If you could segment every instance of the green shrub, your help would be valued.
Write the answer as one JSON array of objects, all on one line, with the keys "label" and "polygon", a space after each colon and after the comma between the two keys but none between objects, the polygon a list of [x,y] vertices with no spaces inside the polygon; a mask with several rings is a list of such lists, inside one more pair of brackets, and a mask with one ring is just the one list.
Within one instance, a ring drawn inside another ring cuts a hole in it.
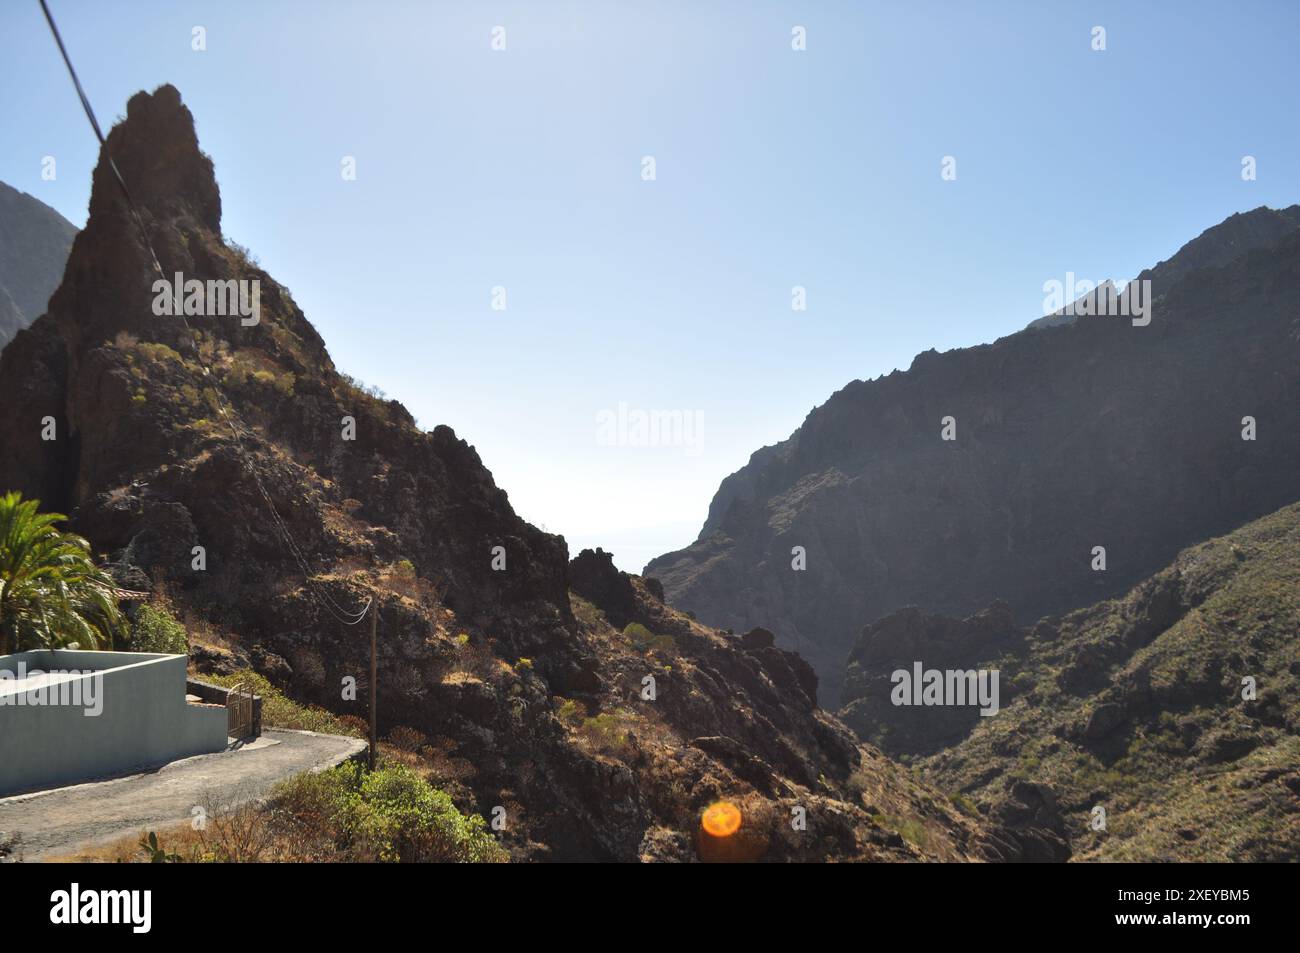
[{"label": "green shrub", "polygon": [[930,842],[930,833],[923,823],[917,819],[905,819],[897,823],[897,831],[904,839],[916,847],[924,849],[928,847]]},{"label": "green shrub", "polygon": [[623,630],[623,634],[638,651],[643,651],[651,644],[655,637],[647,627],[640,623],[633,622],[628,624]]},{"label": "green shrub", "polygon": [[670,653],[674,651],[677,644],[671,635],[657,635],[642,624],[633,622],[624,627],[623,634],[631,643],[634,649],[641,652],[656,651],[663,653]]},{"label": "green shrub", "polygon": [[142,837],[138,846],[142,853],[149,858],[149,863],[179,863],[183,862],[182,856],[174,852],[168,853],[159,843],[156,832],[150,831],[146,837]]},{"label": "green shrub", "polygon": [[559,703],[556,709],[556,717],[566,726],[575,728],[580,726],[585,717],[585,713],[577,701],[570,699],[557,699]]},{"label": "green shrub", "polygon": [[872,812],[869,816],[872,822],[882,828],[895,830],[906,841],[921,849],[928,847],[930,840],[930,833],[923,823],[917,818],[897,818],[877,812]]},{"label": "green shrub", "polygon": [[972,800],[966,796],[960,793],[952,793],[949,798],[951,802],[960,812],[973,817],[978,817],[979,813],[978,808]]},{"label": "green shrub", "polygon": [[272,795],[273,808],[291,817],[307,835],[328,838],[352,860],[395,862],[499,862],[506,859],[505,852],[491,836],[482,817],[461,815],[448,795],[433,787],[413,770],[403,765],[390,765],[365,775],[354,766],[343,766],[315,774],[302,774],[280,785]]},{"label": "green shrub", "polygon": [[173,361],[179,363],[183,363],[181,356],[177,351],[165,344],[157,342],[144,342],[137,345],[137,351],[153,362],[160,362]]},{"label": "green shrub", "polygon": [[291,395],[294,387],[294,379],[292,374],[280,375],[266,369],[260,369],[253,372],[252,377],[259,383],[274,387],[287,395]]},{"label": "green shrub", "polygon": [[629,731],[643,719],[634,712],[620,709],[612,712],[604,712],[585,719],[578,728],[578,732],[592,748],[610,754],[618,755],[627,751],[629,747]]},{"label": "green shrub", "polygon": [[479,816],[466,817],[459,812],[447,794],[434,788],[405,766],[393,766],[366,776],[361,787],[361,798],[368,809],[361,815],[360,830],[376,846],[375,854],[382,860],[413,862],[439,861],[480,862],[499,859],[504,852],[487,831],[484,819]]},{"label": "green shrub", "polygon": [[183,655],[188,653],[188,635],[183,625],[173,617],[165,606],[145,604],[138,608],[130,630],[130,650],[140,652]]}]

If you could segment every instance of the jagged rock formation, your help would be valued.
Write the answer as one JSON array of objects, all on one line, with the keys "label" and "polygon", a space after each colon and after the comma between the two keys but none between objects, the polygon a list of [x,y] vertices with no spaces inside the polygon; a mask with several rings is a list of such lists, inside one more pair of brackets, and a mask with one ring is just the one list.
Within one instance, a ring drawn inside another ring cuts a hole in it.
[{"label": "jagged rock formation", "polygon": [[[103,158],[95,174],[89,222],[75,241],[65,276],[46,313],[0,355],[0,487],[17,489],[67,513],[131,588],[166,590],[190,623],[193,660],[200,670],[230,671],[249,664],[293,697],[348,716],[364,714],[368,647],[365,630],[342,626],[322,606],[323,594],[350,609],[377,595],[380,732],[398,738],[466,812],[507,811],[502,840],[516,859],[693,859],[701,810],[714,798],[731,798],[744,810],[747,848],[755,859],[1015,859],[1029,856],[1023,840],[963,811],[815,707],[816,680],[806,663],[760,637],[741,640],[707,628],[664,604],[656,583],[616,572],[607,554],[584,552],[569,567],[565,542],[520,520],[474,450],[445,426],[422,433],[399,402],[376,400],[337,372],[321,340],[283,287],[220,235],[221,201],[210,160],[199,151],[191,117],[174,87],[135,95],[106,145],[132,189],[165,272],[199,280],[260,280],[260,323],[245,327],[237,316],[191,316],[192,337],[180,318],[154,315],[151,263]],[[274,525],[259,480],[304,554],[309,583]],[[244,452],[227,427],[213,379],[231,402]],[[53,418],[58,439],[42,440],[44,418]],[[360,682],[355,700],[340,690],[349,676]],[[806,811],[806,831],[790,824],[794,808]],[[355,440],[343,440],[344,417],[355,418]],[[203,546],[207,568],[195,569],[195,546]],[[499,545],[505,568],[492,568]]]},{"label": "jagged rock formation", "polygon": [[[1179,281],[1201,268],[1221,268],[1249,251],[1271,247],[1300,227],[1300,205],[1278,210],[1261,207],[1246,213],[1236,213],[1183,246],[1172,258],[1142,272],[1137,280],[1150,280],[1152,297],[1163,296]],[[1028,328],[1049,327],[1078,320],[1074,312],[1058,312],[1029,323]],[[1096,297],[1095,292],[1082,297]],[[1103,285],[1112,285],[1108,279]]]},{"label": "jagged rock formation", "polygon": [[630,623],[637,606],[637,602],[630,574],[618,570],[613,564],[613,556],[598,547],[596,550],[584,549],[569,563],[569,584],[574,593],[602,607],[610,623],[621,628]]},{"label": "jagged rock formation", "polygon": [[31,196],[0,182],[0,350],[19,331],[44,312],[49,298],[58,285],[77,229],[53,209]]},{"label": "jagged rock formation", "polygon": [[[1153,317],[1145,328],[1117,317],[1087,317],[1056,327],[1026,330],[981,347],[919,355],[908,371],[850,384],[812,412],[790,439],[755,452],[748,465],[722,482],[697,542],[650,562],[645,571],[663,580],[668,599],[709,624],[737,629],[767,624],[814,663],[822,679],[824,702],[836,703],[844,660],[861,625],[907,605],[961,615],[1003,598],[1022,623],[1117,594],[1170,560],[1179,549],[1300,499],[1300,206],[1280,212],[1263,209],[1230,218],[1142,276],[1152,281]],[[1258,421],[1258,440],[1242,440],[1243,417]],[[791,569],[794,546],[806,548],[806,572]],[[955,417],[956,440],[941,440],[941,419]],[[1106,547],[1107,569],[1092,570],[1094,546]]]},{"label": "jagged rock formation", "polygon": [[[921,761],[924,777],[972,797],[998,822],[1014,827],[1025,817],[1026,785],[1033,785],[1040,805],[1037,825],[1051,827],[1054,810],[1078,860],[1287,862],[1300,854],[1300,662],[1296,653],[1300,626],[1300,504],[1296,504],[1181,553],[1173,563],[1119,598],[1041,622],[1020,634],[1027,647],[1001,676],[1015,688],[996,717],[976,719],[966,739]],[[940,623],[912,617],[918,639]],[[997,665],[997,645],[990,645],[980,662]],[[1097,829],[1097,807],[1104,810],[1105,830]],[[965,624],[948,619],[954,634]],[[874,692],[867,680],[852,683]]]}]

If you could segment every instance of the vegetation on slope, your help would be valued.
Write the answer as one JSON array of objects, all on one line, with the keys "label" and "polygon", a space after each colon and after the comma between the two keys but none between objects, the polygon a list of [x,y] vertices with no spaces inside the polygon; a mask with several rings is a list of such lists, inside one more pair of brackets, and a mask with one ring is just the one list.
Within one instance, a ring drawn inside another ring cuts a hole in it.
[{"label": "vegetation on slope", "polygon": [[1077,859],[1275,861],[1300,854],[1300,549],[1300,503],[1183,552],[1174,563],[1124,596],[1035,626],[1017,679],[1018,697],[996,717],[983,719],[965,741],[923,762],[929,778],[983,801],[993,801],[1010,778],[1047,786],[1055,792]]},{"label": "vegetation on slope", "polygon": [[320,772],[300,774],[280,784],[263,803],[251,802],[226,807],[216,806],[202,824],[188,824],[159,832],[150,831],[54,860],[174,863],[318,862],[441,862],[462,863],[505,862],[508,856],[489,832],[483,818],[461,814],[446,794],[430,785],[418,772],[399,762],[387,761],[370,773],[354,762]]}]

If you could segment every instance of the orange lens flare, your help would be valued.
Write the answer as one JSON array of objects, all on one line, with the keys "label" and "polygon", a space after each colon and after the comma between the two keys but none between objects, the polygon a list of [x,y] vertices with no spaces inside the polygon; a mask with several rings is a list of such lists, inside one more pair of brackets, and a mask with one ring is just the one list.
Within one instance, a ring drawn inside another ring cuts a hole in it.
[{"label": "orange lens flare", "polygon": [[740,809],[730,802],[720,801],[711,805],[704,811],[701,822],[705,832],[712,836],[721,838],[730,837],[738,831],[741,825],[742,817]]}]

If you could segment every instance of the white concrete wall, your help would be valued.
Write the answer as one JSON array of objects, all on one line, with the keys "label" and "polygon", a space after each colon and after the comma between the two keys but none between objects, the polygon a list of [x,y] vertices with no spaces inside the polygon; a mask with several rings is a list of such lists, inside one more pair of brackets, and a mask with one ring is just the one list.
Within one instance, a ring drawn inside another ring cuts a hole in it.
[{"label": "white concrete wall", "polygon": [[0,657],[0,669],[14,671],[21,659],[29,670],[96,670],[102,675],[99,691],[102,713],[88,718],[83,707],[55,706],[45,707],[17,706],[11,695],[0,707],[0,795],[22,790],[52,786],[155,767],[180,758],[222,750],[227,744],[227,711],[223,708],[187,705],[185,698],[186,656],[59,650]]}]

